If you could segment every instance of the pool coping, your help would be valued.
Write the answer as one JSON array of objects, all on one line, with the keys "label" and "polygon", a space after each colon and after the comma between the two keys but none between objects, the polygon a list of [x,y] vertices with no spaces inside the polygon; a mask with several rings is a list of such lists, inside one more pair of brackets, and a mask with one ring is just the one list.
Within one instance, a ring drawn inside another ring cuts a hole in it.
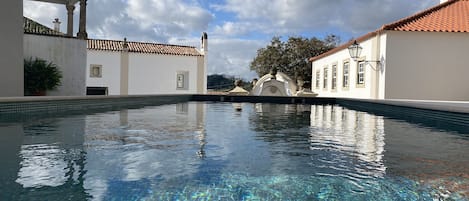
[{"label": "pool coping", "polygon": [[313,97],[290,97],[268,96],[248,96],[226,95],[196,94],[173,94],[169,95],[137,95],[115,96],[54,96],[32,97],[12,97],[0,98],[0,114],[9,114],[39,112],[62,112],[70,110],[97,109],[103,109],[110,108],[114,109],[125,108],[141,107],[149,105],[155,105],[168,104],[191,101],[233,102],[268,103],[293,104],[356,104],[361,103],[385,105],[431,110],[458,113],[469,114],[469,101],[444,101],[422,100],[394,99],[381,100],[367,99],[341,98]]},{"label": "pool coping", "polygon": [[469,114],[469,101],[446,101],[424,100],[398,99],[387,99],[383,100],[365,99],[340,98],[339,98],[338,98],[336,103],[351,102],[357,102],[386,105],[402,107],[413,108],[428,110],[448,112],[457,113]]},{"label": "pool coping", "polygon": [[45,113],[62,113],[89,110],[114,110],[130,108],[137,108],[147,106],[177,103],[190,101],[193,95],[132,95],[130,96],[60,96],[52,97],[54,96],[36,97],[18,97],[0,98],[0,115],[15,115]]}]

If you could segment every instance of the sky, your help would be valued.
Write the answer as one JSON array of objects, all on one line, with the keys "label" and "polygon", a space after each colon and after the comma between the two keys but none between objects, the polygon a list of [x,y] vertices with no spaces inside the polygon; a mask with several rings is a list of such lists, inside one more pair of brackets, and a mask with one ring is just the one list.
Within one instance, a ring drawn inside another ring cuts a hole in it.
[{"label": "sky", "polygon": [[[439,4],[439,0],[284,0],[88,0],[87,13],[87,30],[89,38],[121,40],[125,37],[130,41],[150,42],[183,45],[188,45],[200,48],[200,40],[202,32],[208,32],[208,74],[224,74],[248,80],[258,77],[255,72],[250,71],[249,65],[256,55],[257,50],[269,44],[272,37],[279,36],[284,40],[291,36],[316,37],[321,39],[330,34],[338,35],[343,43],[377,29],[384,25],[416,13],[425,9]],[[66,10],[64,5],[39,2],[28,0],[23,0],[24,4],[23,12],[25,16],[53,28],[52,20],[58,17],[62,23],[61,30],[66,32]],[[74,33],[78,32],[79,3],[77,6],[74,17],[75,24]]]}]

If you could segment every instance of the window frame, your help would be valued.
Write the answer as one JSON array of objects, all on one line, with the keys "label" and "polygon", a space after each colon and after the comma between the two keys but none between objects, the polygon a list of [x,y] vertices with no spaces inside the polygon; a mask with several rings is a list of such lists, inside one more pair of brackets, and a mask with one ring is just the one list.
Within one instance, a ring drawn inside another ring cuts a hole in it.
[{"label": "window frame", "polygon": [[323,89],[326,90],[327,90],[328,86],[328,67],[326,67],[328,66],[324,67],[323,72]]},{"label": "window frame", "polygon": [[316,73],[316,89],[319,89],[320,87],[320,70],[317,70]]},{"label": "window frame", "polygon": [[[92,78],[102,78],[102,69],[103,69],[102,65],[98,64],[90,64],[90,66],[89,71],[90,69],[89,77]],[[98,72],[98,74],[93,73],[96,71],[93,69],[98,69],[99,74]]]},{"label": "window frame", "polygon": [[357,61],[357,73],[356,71],[357,78],[356,83],[357,87],[364,87],[366,82],[366,63],[364,59],[361,59]]},{"label": "window frame", "polygon": [[344,89],[348,89],[350,86],[350,61],[348,60],[343,62],[342,75],[342,88]]},{"label": "window frame", "polygon": [[331,75],[331,90],[333,91],[337,91],[337,66],[338,68],[337,62],[336,64],[332,64]]},{"label": "window frame", "polygon": [[189,71],[177,71],[176,74],[176,90],[189,90]]}]

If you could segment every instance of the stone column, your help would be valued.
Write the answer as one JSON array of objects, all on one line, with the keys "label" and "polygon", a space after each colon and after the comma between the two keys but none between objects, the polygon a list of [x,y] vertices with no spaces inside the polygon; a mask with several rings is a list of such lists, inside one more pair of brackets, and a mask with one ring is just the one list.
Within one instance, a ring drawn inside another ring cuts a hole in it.
[{"label": "stone column", "polygon": [[80,16],[79,27],[79,31],[77,34],[77,38],[82,39],[87,39],[86,24],[86,10],[87,0],[80,0]]},{"label": "stone column", "polygon": [[73,5],[67,4],[66,6],[68,19],[67,20],[67,34],[65,35],[72,37],[73,35],[73,17],[75,6]]}]

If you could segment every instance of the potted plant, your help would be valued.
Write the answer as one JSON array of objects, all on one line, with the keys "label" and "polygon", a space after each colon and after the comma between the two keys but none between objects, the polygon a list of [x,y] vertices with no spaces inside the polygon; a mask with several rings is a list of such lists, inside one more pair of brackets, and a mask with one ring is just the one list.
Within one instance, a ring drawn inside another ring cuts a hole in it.
[{"label": "potted plant", "polygon": [[24,87],[25,95],[45,95],[47,90],[55,90],[61,83],[62,74],[57,65],[53,63],[40,58],[30,58],[24,60]]}]

